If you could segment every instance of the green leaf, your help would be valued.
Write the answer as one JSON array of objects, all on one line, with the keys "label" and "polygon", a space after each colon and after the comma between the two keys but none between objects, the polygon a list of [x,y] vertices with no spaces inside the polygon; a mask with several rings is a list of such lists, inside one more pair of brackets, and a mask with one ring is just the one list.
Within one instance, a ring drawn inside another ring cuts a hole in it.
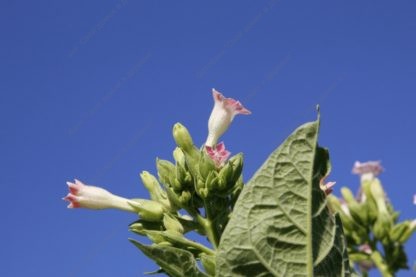
[{"label": "green leaf", "polygon": [[327,206],[326,197],[319,185],[322,178],[328,175],[330,167],[328,151],[317,146],[319,120],[301,126],[291,134],[281,146],[275,150],[244,188],[236,204],[230,220],[222,236],[217,255],[216,276],[349,276],[349,267],[345,262],[346,255],[343,235],[341,228],[337,227],[335,218],[330,212]]},{"label": "green leaf", "polygon": [[196,261],[193,255],[188,251],[170,246],[148,245],[141,244],[141,243],[132,239],[128,239],[147,256],[155,261],[169,276],[176,277],[190,276],[191,277],[204,277],[209,276],[199,270],[197,266]]}]

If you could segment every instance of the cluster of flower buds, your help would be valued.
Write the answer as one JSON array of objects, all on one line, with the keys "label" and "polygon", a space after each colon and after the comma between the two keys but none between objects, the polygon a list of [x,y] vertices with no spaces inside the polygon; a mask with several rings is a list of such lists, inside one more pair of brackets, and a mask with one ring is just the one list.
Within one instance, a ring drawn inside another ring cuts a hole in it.
[{"label": "cluster of flower buds", "polygon": [[150,200],[144,199],[127,199],[113,194],[102,188],[86,185],[77,180],[73,183],[68,181],[70,193],[63,199],[70,202],[69,208],[107,209],[112,208],[137,213],[140,219],[130,225],[130,230],[143,236],[147,236],[153,243],[161,246],[165,245],[187,250],[194,254],[196,259],[200,260],[207,273],[213,275],[215,271],[215,252],[207,247],[186,238],[184,234],[190,231],[195,231],[207,237],[215,249],[218,245],[220,237],[230,216],[233,207],[243,187],[242,171],[243,165],[243,157],[241,153],[230,158],[230,152],[226,150],[223,142],[217,144],[219,137],[225,132],[236,114],[251,114],[240,102],[231,98],[227,98],[213,88],[214,106],[208,124],[208,135],[205,145],[199,149],[195,146],[189,131],[179,123],[175,124],[173,128],[173,136],[177,146],[173,153],[174,163],[167,160],[157,159],[156,164],[159,178],[144,170],[140,175],[141,179],[150,196]]},{"label": "cluster of flower buds", "polygon": [[[360,176],[361,184],[358,194],[355,197],[349,188],[344,187],[340,190],[343,198],[339,199],[334,196],[328,197],[331,208],[335,211],[338,212],[341,218],[348,243],[350,260],[357,263],[362,271],[366,272],[373,267],[383,267],[392,274],[399,269],[407,267],[407,262],[406,255],[403,249],[403,245],[411,236],[416,229],[416,225],[409,220],[398,222],[399,213],[395,211],[393,207],[388,199],[379,179],[377,177],[383,170],[379,161],[370,161],[365,163],[355,162],[352,172]],[[377,249],[382,244],[385,256],[383,258]]]}]

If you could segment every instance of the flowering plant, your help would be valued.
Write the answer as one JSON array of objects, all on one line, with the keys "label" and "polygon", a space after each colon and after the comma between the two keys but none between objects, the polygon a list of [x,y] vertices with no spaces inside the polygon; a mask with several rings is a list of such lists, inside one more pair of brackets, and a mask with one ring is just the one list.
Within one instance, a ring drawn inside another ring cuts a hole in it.
[{"label": "flowering plant", "polygon": [[[231,156],[223,142],[218,143],[219,138],[226,131],[237,114],[251,114],[239,101],[226,97],[213,89],[214,107],[208,122],[208,135],[205,144],[200,148],[196,147],[188,130],[178,122],[173,128],[173,136],[177,146],[173,153],[174,162],[157,159],[157,177],[146,171],[141,172],[141,179],[150,195],[150,199],[127,199],[113,194],[102,188],[86,185],[80,181],[68,182],[70,193],[63,199],[70,202],[68,208],[108,209],[113,208],[138,214],[139,219],[128,226],[131,231],[153,241],[150,246],[133,239],[129,240],[147,256],[155,261],[160,267],[155,273],[164,273],[170,276],[355,276],[354,261],[364,275],[370,267],[377,266],[385,277],[406,265],[405,255],[402,245],[415,229],[415,224],[409,221],[397,223],[397,215],[388,201],[376,176],[381,170],[378,163],[356,164],[353,171],[362,176],[362,190],[357,201],[347,189],[342,190],[345,202],[330,195],[336,182],[325,182],[331,169],[328,150],[318,145],[319,119],[299,127],[272,153],[249,181],[244,185],[242,174],[243,166],[243,153]],[[191,231],[207,237],[211,247],[192,240],[187,235]],[[379,241],[383,244],[385,257],[376,249]]]}]

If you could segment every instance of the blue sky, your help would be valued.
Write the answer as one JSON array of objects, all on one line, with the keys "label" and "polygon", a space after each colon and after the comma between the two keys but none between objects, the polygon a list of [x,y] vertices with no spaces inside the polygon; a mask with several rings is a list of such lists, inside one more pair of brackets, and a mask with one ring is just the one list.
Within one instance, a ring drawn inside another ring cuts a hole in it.
[{"label": "blue sky", "polygon": [[[61,198],[67,191],[65,182],[76,177],[88,183],[102,186],[117,194],[129,197],[148,197],[137,175],[143,170],[155,171],[155,157],[170,159],[174,145],[170,128],[177,121],[188,127],[197,143],[202,144],[207,136],[207,122],[212,106],[211,88],[215,87],[227,96],[239,99],[253,112],[250,116],[239,116],[222,139],[233,153],[245,152],[245,180],[250,177],[274,148],[300,124],[316,118],[315,105],[320,103],[322,119],[320,144],[330,149],[333,170],[330,179],[337,181],[336,195],[342,185],[357,188],[358,178],[350,173],[354,161],[381,160],[386,171],[380,176],[390,198],[404,218],[416,218],[416,207],[412,203],[415,187],[416,127],[416,32],[415,1],[217,1],[211,3],[187,1],[0,1],[0,119],[0,155],[2,199],[0,213],[2,220],[0,257],[2,261],[0,276],[142,276],[142,272],[154,270],[155,266],[133,247],[126,238],[135,236],[127,231],[127,225],[136,219],[134,215],[115,211],[68,210]],[[410,261],[416,260],[416,238],[408,243]],[[410,276],[410,272],[403,272],[398,276]]]}]

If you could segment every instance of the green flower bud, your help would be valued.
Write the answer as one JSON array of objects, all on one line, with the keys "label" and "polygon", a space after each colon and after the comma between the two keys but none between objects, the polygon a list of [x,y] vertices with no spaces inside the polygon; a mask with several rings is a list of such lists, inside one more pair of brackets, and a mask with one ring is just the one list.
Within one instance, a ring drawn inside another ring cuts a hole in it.
[{"label": "green flower bud", "polygon": [[200,190],[199,188],[198,194],[202,199],[206,199],[208,197],[209,193],[208,189],[206,188],[201,188]]},{"label": "green flower bud", "polygon": [[199,257],[200,257],[201,262],[205,270],[208,274],[210,276],[215,276],[215,266],[216,268],[215,256],[204,254],[206,253],[201,253]]},{"label": "green flower bud", "polygon": [[231,161],[228,161],[221,169],[219,173],[219,179],[222,180],[220,185],[221,189],[225,189],[227,185],[233,182],[233,178],[234,172],[233,165]]},{"label": "green flower bud", "polygon": [[172,188],[167,187],[166,190],[167,196],[172,206],[171,211],[175,211],[179,210],[182,206],[181,201],[180,203],[179,197],[173,190]]},{"label": "green flower bud", "polygon": [[146,221],[156,222],[162,220],[164,212],[164,208],[163,205],[158,202],[150,200],[142,199],[131,199],[133,200],[128,203],[134,208],[135,208],[141,218]]},{"label": "green flower bud", "polygon": [[338,198],[330,194],[330,195],[327,196],[328,204],[329,209],[333,212],[332,213],[338,212],[343,213],[341,206],[341,204]]},{"label": "green flower bud", "polygon": [[209,191],[213,191],[217,190],[218,184],[217,185],[218,177],[218,173],[215,171],[211,171],[208,175],[205,181],[205,185]]},{"label": "green flower bud", "polygon": [[385,193],[383,189],[379,180],[378,179],[374,179],[371,183],[371,192],[376,202],[378,209],[379,213],[389,214],[387,209]]},{"label": "green flower bud", "polygon": [[162,223],[160,222],[152,222],[146,221],[142,219],[140,219],[129,225],[129,230],[133,232],[137,233],[141,232],[144,233],[147,231],[153,230],[156,231],[160,231],[164,229]]},{"label": "green flower bud", "polygon": [[161,231],[147,231],[146,234],[149,239],[155,243],[160,245],[164,244],[163,245],[171,246],[171,243],[168,242],[163,235],[163,232]]},{"label": "green flower bud", "polygon": [[238,153],[240,154],[235,155],[229,159],[229,162],[232,164],[233,168],[233,175],[231,181],[233,183],[237,181],[241,174],[243,169],[243,153]]},{"label": "green flower bud", "polygon": [[176,218],[169,214],[165,213],[163,219],[163,223],[166,229],[167,230],[180,233],[182,234],[184,233],[184,229],[182,225],[177,218]]},{"label": "green flower bud", "polygon": [[382,240],[389,234],[391,227],[392,223],[390,218],[388,214],[380,213],[376,221],[373,226],[373,231],[374,235],[377,239]]},{"label": "green flower bud", "polygon": [[196,187],[196,191],[197,191],[206,187],[206,185],[204,181],[200,178],[198,178],[196,184],[195,183]]},{"label": "green flower bud", "polygon": [[183,186],[192,182],[192,178],[191,176],[181,165],[177,164],[176,167],[176,180],[178,181],[179,185],[180,188],[177,190],[180,190]]},{"label": "green flower bud", "polygon": [[188,191],[182,191],[181,195],[179,196],[179,200],[182,206],[187,206],[192,197],[191,193]]},{"label": "green flower bud", "polygon": [[404,221],[406,222],[408,227],[399,238],[398,241],[399,243],[404,244],[412,235],[416,230],[416,221],[414,220],[412,221]]},{"label": "green flower bud", "polygon": [[243,179],[241,175],[240,176],[240,177],[235,184],[231,193],[231,202],[232,206],[234,206],[241,192],[244,187]]},{"label": "green flower bud", "polygon": [[368,210],[363,209],[363,205],[358,204],[358,203],[352,193],[348,188],[344,187],[342,188],[341,189],[341,193],[347,204],[351,215],[353,219],[357,221],[360,225],[366,225],[368,220],[367,211]]},{"label": "green flower bud", "polygon": [[379,212],[377,206],[376,202],[373,196],[371,191],[371,187],[372,181],[364,181],[361,186],[363,193],[365,197],[365,200],[363,200],[363,204],[367,210],[369,224],[373,224],[377,218]]},{"label": "green flower bud", "polygon": [[173,180],[175,179],[176,171],[175,165],[170,162],[166,160],[157,159],[156,162],[158,173],[159,178],[162,183],[168,186],[172,186]]},{"label": "green flower bud", "polygon": [[206,151],[202,151],[200,155],[199,164],[198,162],[199,173],[201,177],[205,180],[211,172],[216,171],[216,167],[213,161],[205,152]]},{"label": "green flower bud", "polygon": [[392,241],[397,242],[401,241],[402,236],[405,234],[408,229],[410,229],[410,221],[405,221],[398,224],[397,224],[390,230],[389,234]]},{"label": "green flower bud", "polygon": [[185,167],[186,159],[185,161],[185,156],[182,150],[178,147],[177,146],[173,152],[173,156],[176,162],[182,166]]},{"label": "green flower bud", "polygon": [[194,146],[192,138],[186,127],[179,123],[176,123],[173,128],[173,136],[177,145],[178,146],[186,152],[190,153],[190,151],[194,150]]},{"label": "green flower bud", "polygon": [[146,230],[143,225],[142,223],[134,223],[129,226],[129,230],[133,232],[141,235],[145,235],[146,234]]},{"label": "green flower bud", "polygon": [[157,180],[153,175],[146,171],[143,171],[140,175],[142,181],[144,185],[148,190],[149,191],[151,200],[156,201],[162,204],[165,208],[169,210],[171,208],[169,200],[166,193],[162,188]]}]

